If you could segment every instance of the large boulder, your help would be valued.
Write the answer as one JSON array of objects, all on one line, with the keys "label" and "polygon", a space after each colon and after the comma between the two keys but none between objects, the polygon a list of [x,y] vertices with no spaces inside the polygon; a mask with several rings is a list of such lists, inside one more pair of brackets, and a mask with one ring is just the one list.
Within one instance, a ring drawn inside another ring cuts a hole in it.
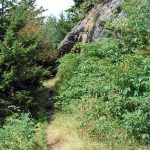
[{"label": "large boulder", "polygon": [[92,9],[86,16],[83,20],[78,23],[66,36],[63,41],[59,44],[58,48],[58,52],[60,57],[67,53],[71,52],[70,51],[74,46],[77,42],[84,42],[82,43],[90,42],[94,42],[98,41],[106,34],[107,30],[105,27],[105,21],[111,19],[112,15],[114,10],[117,10],[118,14],[118,18],[120,18],[120,20],[123,16],[123,12],[122,14],[120,7],[124,0],[109,0],[109,1],[104,3],[98,4],[94,7]]}]

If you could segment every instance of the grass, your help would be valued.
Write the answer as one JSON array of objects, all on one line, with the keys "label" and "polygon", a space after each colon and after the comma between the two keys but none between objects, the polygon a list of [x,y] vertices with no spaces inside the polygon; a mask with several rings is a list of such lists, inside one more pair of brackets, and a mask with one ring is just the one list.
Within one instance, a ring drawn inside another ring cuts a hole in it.
[{"label": "grass", "polygon": [[[108,138],[103,137],[104,139],[103,139],[100,137],[101,140],[97,140],[93,138],[90,137],[87,131],[87,130],[80,128],[80,118],[82,111],[78,110],[72,106],[71,109],[72,111],[73,109],[72,113],[60,112],[60,111],[55,113],[55,115],[54,119],[50,124],[48,127],[47,131],[48,139],[48,143],[53,146],[60,147],[57,149],[62,150],[149,150],[149,148],[145,146],[139,144],[135,139],[129,138],[125,140],[119,139],[118,140],[113,138],[112,137],[114,136],[109,135],[107,136],[111,136]],[[116,134],[120,134],[117,136],[124,136],[124,135],[123,131],[122,133],[112,133],[112,135]]]},{"label": "grass", "polygon": [[43,86],[47,89],[52,89],[53,90],[56,84],[57,81],[58,83],[59,79],[60,78],[53,78],[48,80],[47,79],[44,83],[43,81]]},{"label": "grass", "polygon": [[[47,138],[48,144],[53,148],[51,149],[66,150],[149,150],[149,148],[140,144],[134,138],[128,137],[125,140],[125,134],[123,130],[118,128],[119,129],[112,131],[115,133],[111,133],[107,135],[105,137],[103,133],[99,135],[101,137],[92,136],[95,138],[91,138],[88,133],[88,129],[80,127],[80,124],[84,116],[83,112],[78,106],[78,108],[72,104],[72,105],[64,109],[69,111],[65,112],[63,111],[59,111],[55,112],[54,118],[52,122],[48,125],[47,130]],[[57,81],[59,81],[58,77],[53,79],[46,81],[45,80],[44,86],[49,89],[55,89],[55,85]],[[114,138],[115,134],[118,139]]]},{"label": "grass", "polygon": [[60,150],[97,150],[101,149],[103,150],[107,149],[107,145],[94,141],[88,137],[88,135],[84,133],[83,135],[82,132],[79,128],[79,123],[76,117],[76,115],[66,114],[60,113],[56,113],[55,116],[54,120],[51,123],[48,128],[49,134],[50,136],[48,141],[50,145],[58,144],[60,148]]}]

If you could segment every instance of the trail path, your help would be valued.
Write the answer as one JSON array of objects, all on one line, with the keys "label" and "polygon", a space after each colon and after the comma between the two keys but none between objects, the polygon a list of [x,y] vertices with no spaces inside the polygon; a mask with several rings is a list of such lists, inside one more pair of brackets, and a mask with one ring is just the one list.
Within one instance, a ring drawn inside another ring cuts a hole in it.
[{"label": "trail path", "polygon": [[[79,130],[79,123],[77,120],[76,112],[73,116],[73,114],[63,114],[55,113],[55,117],[53,118],[54,120],[47,126],[46,131],[47,141],[52,150],[97,150],[101,149],[105,150],[108,148],[106,148],[107,146],[101,143],[93,141],[85,134],[86,135],[80,135],[82,134],[78,132]],[[59,78],[54,78],[44,82],[44,86],[50,91],[53,91],[57,81],[59,81]]]},{"label": "trail path", "polygon": [[48,143],[52,148],[52,150],[61,150],[60,147],[60,142],[55,140],[54,139],[51,126],[49,125],[46,131],[47,139]]},{"label": "trail path", "polygon": [[[46,130],[47,139],[48,145],[50,145],[52,149],[53,150],[60,150],[60,142],[58,140],[54,139],[54,136],[52,131],[54,130],[52,129],[51,125],[48,125],[47,129]],[[51,79],[47,81],[44,82],[45,89],[46,87],[48,90],[52,90],[52,92],[54,88],[56,83],[59,79],[58,78],[55,78]]]}]

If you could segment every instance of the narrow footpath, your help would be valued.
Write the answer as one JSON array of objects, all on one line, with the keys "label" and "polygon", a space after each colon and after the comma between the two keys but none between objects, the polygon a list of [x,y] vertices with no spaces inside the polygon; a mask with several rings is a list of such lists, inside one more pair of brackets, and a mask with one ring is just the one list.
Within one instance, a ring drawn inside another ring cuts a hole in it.
[{"label": "narrow footpath", "polygon": [[47,139],[48,145],[50,145],[52,149],[53,150],[61,150],[60,147],[60,141],[56,141],[54,138],[54,137],[51,126],[49,125],[46,130]]}]

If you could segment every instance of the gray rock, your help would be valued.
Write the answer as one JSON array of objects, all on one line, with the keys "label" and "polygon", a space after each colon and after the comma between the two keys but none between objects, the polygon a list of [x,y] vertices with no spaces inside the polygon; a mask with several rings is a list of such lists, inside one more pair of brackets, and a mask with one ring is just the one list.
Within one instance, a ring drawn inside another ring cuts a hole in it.
[{"label": "gray rock", "polygon": [[[81,21],[68,33],[64,39],[60,44],[58,47],[58,54],[60,57],[71,51],[71,50],[77,42],[84,42],[82,43],[89,42],[94,42],[98,41],[107,33],[107,29],[105,27],[105,21],[111,19],[112,15],[114,10],[119,8],[124,1],[125,0],[110,0],[106,3],[102,3],[97,5],[89,12],[85,18]],[[118,12],[118,18],[121,19],[123,18],[123,14],[122,12]]]}]

